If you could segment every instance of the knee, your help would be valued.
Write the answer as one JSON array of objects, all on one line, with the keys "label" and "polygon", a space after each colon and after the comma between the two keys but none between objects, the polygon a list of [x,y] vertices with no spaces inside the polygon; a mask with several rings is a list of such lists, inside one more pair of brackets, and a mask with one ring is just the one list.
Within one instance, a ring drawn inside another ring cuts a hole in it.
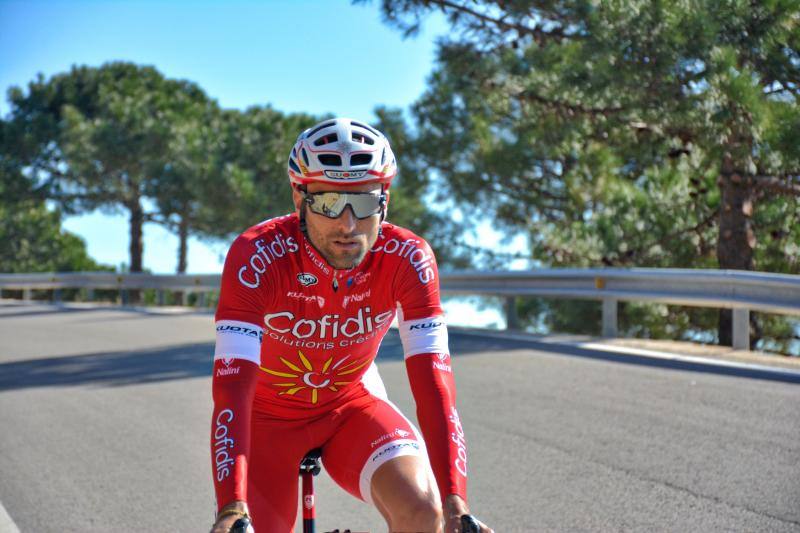
[{"label": "knee", "polygon": [[436,532],[440,531],[443,516],[441,504],[434,494],[427,493],[425,494],[417,494],[403,499],[402,503],[390,512],[392,518],[390,526],[392,531],[415,531]]}]

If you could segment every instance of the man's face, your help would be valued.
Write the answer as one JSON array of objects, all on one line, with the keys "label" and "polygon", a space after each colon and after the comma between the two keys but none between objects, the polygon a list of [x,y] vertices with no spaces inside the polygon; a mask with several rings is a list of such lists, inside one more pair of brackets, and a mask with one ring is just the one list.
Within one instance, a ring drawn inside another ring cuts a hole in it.
[{"label": "man's face", "polygon": [[[376,242],[380,224],[380,213],[363,219],[357,219],[349,204],[339,217],[334,219],[315,213],[303,205],[302,195],[295,189],[292,193],[296,209],[304,209],[308,236],[311,242],[327,261],[336,269],[349,269],[358,265]],[[314,193],[329,191],[354,192],[369,192],[381,189],[381,185],[376,183],[353,186],[344,186],[316,183],[307,185],[307,192]]]}]

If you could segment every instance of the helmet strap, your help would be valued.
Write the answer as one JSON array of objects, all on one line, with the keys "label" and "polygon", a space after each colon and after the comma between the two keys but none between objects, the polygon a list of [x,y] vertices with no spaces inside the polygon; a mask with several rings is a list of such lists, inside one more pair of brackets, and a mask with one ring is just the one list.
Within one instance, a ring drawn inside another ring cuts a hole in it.
[{"label": "helmet strap", "polygon": [[378,232],[378,237],[382,236],[382,231],[383,229],[382,224],[386,218],[387,214],[387,210],[388,198],[389,194],[387,188],[382,183],[381,188],[381,194],[385,196],[385,200],[382,202],[381,213]]},{"label": "helmet strap", "polygon": [[305,201],[307,192],[305,186],[295,185],[294,186],[296,189],[303,197],[299,211],[299,229],[308,240],[306,217],[305,216],[305,211],[307,207]]}]

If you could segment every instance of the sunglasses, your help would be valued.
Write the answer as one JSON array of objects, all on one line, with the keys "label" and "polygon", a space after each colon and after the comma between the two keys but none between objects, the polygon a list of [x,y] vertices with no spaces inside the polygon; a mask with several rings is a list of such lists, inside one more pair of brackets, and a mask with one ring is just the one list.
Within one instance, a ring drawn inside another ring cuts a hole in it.
[{"label": "sunglasses", "polygon": [[380,191],[370,192],[342,192],[328,191],[330,192],[304,193],[304,200],[312,212],[331,218],[338,218],[347,206],[350,206],[356,218],[363,219],[380,213],[386,204],[386,194]]}]

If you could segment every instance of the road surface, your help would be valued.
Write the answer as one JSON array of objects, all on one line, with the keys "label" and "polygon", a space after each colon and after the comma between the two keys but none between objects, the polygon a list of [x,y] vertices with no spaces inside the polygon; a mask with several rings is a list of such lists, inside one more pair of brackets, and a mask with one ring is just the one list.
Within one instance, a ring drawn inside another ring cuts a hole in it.
[{"label": "road surface", "polygon": [[[513,340],[451,330],[451,350],[470,455],[470,499],[475,513],[499,532],[561,531],[800,532],[800,376],[625,355],[528,340]],[[214,515],[208,442],[211,406],[209,373],[214,345],[211,314],[154,312],[95,307],[66,309],[42,304],[14,305],[0,306],[0,531],[45,532],[207,531]],[[344,493],[323,474],[317,483],[319,531],[348,527],[356,531],[386,531],[377,512]],[[406,380],[399,340],[393,330],[380,350],[379,367],[392,399],[412,418],[414,411]]]}]

